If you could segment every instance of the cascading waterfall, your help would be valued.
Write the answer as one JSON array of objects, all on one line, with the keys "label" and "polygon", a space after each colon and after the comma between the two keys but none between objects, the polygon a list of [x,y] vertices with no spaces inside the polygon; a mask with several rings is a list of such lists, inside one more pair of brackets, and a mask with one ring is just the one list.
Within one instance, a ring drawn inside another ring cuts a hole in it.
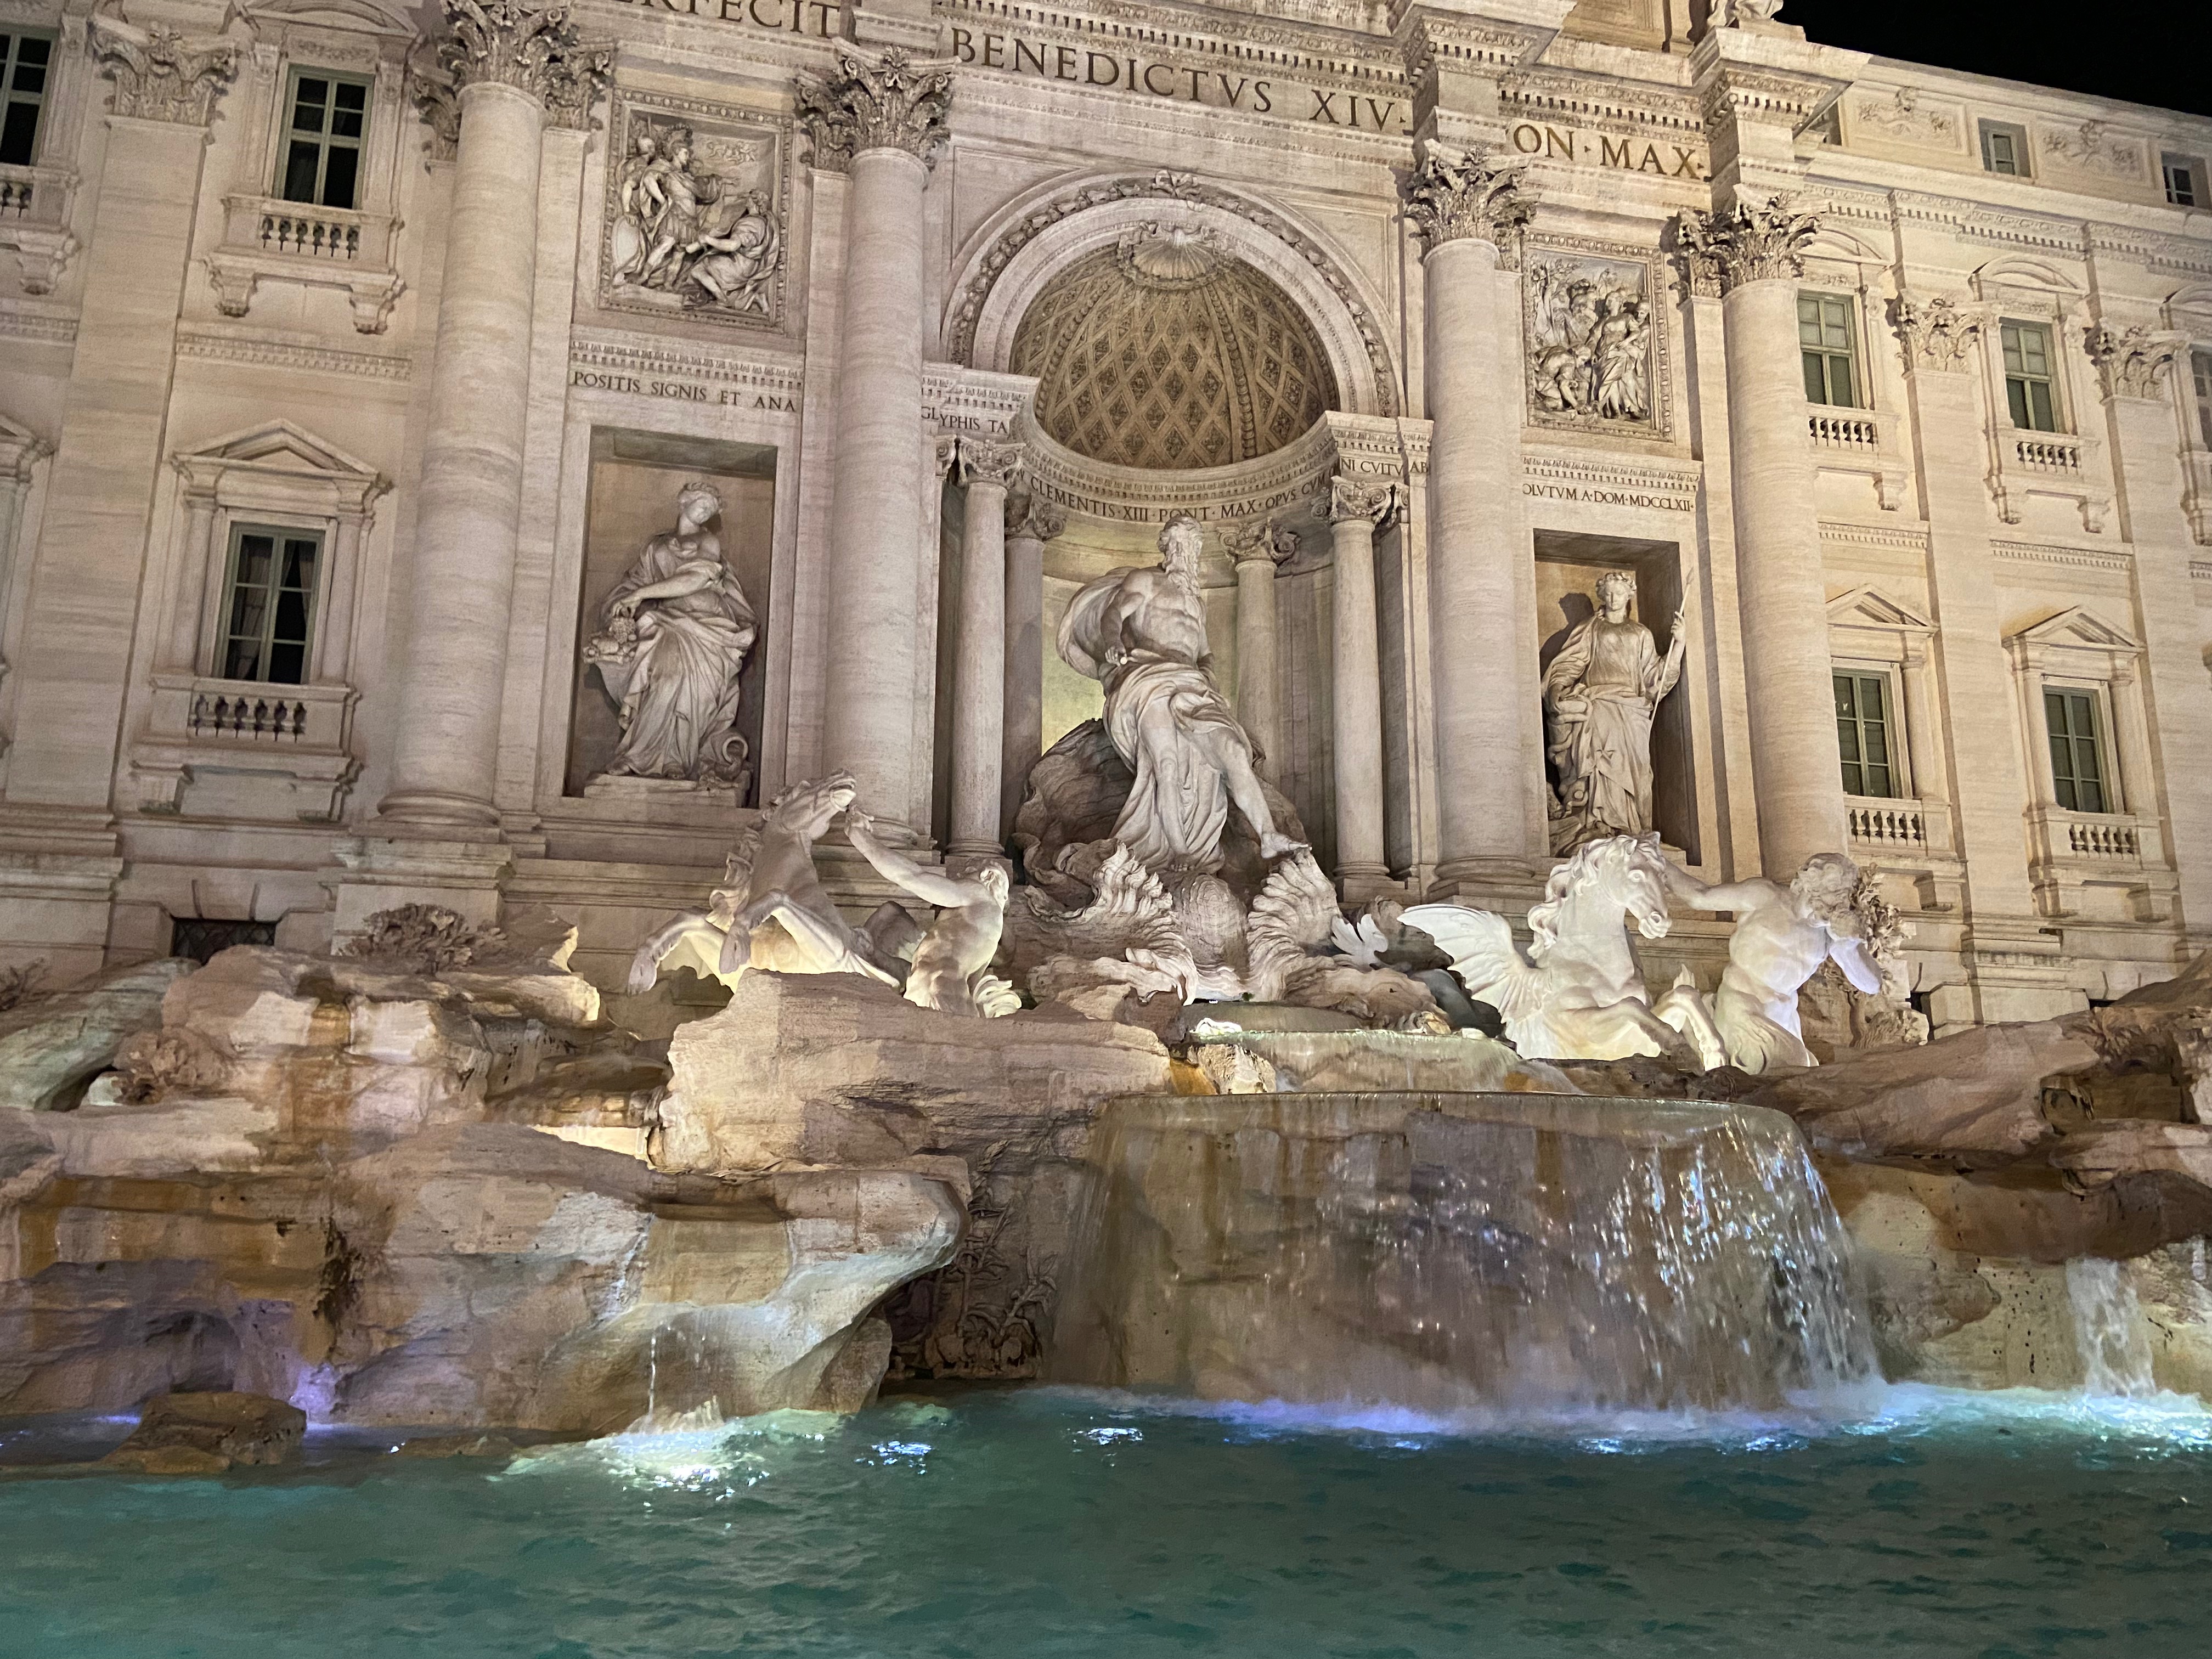
[{"label": "cascading waterfall", "polygon": [[2148,1340],[2144,1330],[2136,1292],[2120,1262],[2087,1256],[2067,1261],[2065,1274],[2076,1340],[2084,1368],[2084,1392],[2091,1396],[2147,1398],[2157,1393]]},{"label": "cascading waterfall", "polygon": [[1851,1291],[1847,1238],[1792,1122],[1756,1108],[1558,1096],[1410,1092],[1153,1097],[1115,1101],[1102,1120],[1093,1160],[1101,1176],[1056,1323],[1049,1370],[1060,1381],[1171,1389],[1209,1398],[1389,1403],[1431,1412],[1765,1407],[1876,1376],[1869,1324]]}]

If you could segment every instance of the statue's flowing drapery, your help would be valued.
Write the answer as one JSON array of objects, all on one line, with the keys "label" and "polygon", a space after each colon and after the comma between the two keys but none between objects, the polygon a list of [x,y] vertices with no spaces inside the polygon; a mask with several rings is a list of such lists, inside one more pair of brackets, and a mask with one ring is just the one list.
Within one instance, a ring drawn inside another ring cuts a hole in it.
[{"label": "statue's flowing drapery", "polygon": [[1206,663],[1183,662],[1128,645],[1109,634],[1104,613],[1121,587],[1121,572],[1093,582],[1075,597],[1058,633],[1060,653],[1073,667],[1103,682],[1105,730],[1136,780],[1115,827],[1115,837],[1148,868],[1212,870],[1219,866],[1231,798],[1219,756],[1232,744],[1249,757],[1249,742]]},{"label": "statue's flowing drapery", "polygon": [[721,779],[733,775],[744,761],[744,745],[735,731],[740,698],[739,675],[757,634],[756,617],[733,574],[718,559],[699,557],[679,537],[656,536],[606,602],[611,607],[633,591],[681,575],[712,574],[715,580],[693,594],[643,601],[636,613],[637,648],[624,676],[617,664],[601,663],[602,672],[620,704],[624,736],[608,772],[641,777]]},{"label": "statue's flowing drapery", "polygon": [[[1639,835],[1652,828],[1653,793],[1650,740],[1655,706],[1671,689],[1680,669],[1662,658],[1649,631],[1637,622],[1610,623],[1594,616],[1575,626],[1546,673],[1544,696],[1549,722],[1549,754],[1558,772],[1564,816],[1553,821],[1553,852],[1560,855],[1589,839],[1613,835]],[[1560,703],[1579,698],[1583,707],[1579,719],[1561,712]]]}]

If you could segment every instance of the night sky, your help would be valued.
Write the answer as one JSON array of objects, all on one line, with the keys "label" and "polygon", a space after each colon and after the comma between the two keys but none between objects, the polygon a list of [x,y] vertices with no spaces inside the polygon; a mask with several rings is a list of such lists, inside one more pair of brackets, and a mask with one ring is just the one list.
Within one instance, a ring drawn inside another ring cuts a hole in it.
[{"label": "night sky", "polygon": [[2060,5],[2047,0],[2000,3],[1989,0],[1788,0],[1779,21],[1800,25],[1816,41],[1893,58],[2212,116],[2212,6],[2201,0],[2093,0]]}]

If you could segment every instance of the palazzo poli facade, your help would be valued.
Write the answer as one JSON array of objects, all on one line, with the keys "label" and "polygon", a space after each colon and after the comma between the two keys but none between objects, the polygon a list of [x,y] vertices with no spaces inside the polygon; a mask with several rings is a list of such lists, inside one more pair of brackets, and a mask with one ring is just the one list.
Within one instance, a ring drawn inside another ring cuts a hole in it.
[{"label": "palazzo poli facade", "polygon": [[[2212,122],[1825,47],[1749,1],[1316,0],[1256,4],[778,0],[445,0],[445,24],[385,0],[0,0],[7,48],[0,223],[0,959],[67,982],[116,964],[255,939],[313,948],[410,899],[488,921],[543,904],[581,924],[576,966],[613,991],[639,942],[714,885],[735,828],[789,784],[846,769],[884,840],[956,861],[1004,854],[1030,763],[1100,707],[1054,639],[1076,591],[1115,566],[1147,563],[1171,514],[1200,520],[1213,670],[1345,898],[1452,896],[1518,914],[1583,816],[1641,813],[1680,863],[1717,882],[1847,850],[1905,915],[1912,994],[1937,1027],[2050,1016],[2166,976],[2212,939]],[[1649,630],[1609,726],[1588,716],[1588,617]],[[1662,953],[1711,981],[1727,924],[1681,921]],[[825,842],[840,898],[871,904],[890,890]]]}]

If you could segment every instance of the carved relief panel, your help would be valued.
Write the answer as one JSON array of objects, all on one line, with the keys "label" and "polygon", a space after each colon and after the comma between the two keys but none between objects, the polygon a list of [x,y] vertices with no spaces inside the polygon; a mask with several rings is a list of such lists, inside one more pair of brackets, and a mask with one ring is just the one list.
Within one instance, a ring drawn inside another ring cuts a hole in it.
[{"label": "carved relief panel", "polygon": [[1672,403],[1665,321],[1657,301],[1658,274],[1653,259],[1607,244],[1574,239],[1531,239],[1526,246],[1522,291],[1529,418],[1537,425],[1662,439],[1671,436]]},{"label": "carved relief panel", "polygon": [[784,318],[789,145],[787,129],[722,106],[672,96],[629,92],[618,97],[610,128],[615,136],[608,167],[599,295],[602,307],[761,328],[780,328]]}]

